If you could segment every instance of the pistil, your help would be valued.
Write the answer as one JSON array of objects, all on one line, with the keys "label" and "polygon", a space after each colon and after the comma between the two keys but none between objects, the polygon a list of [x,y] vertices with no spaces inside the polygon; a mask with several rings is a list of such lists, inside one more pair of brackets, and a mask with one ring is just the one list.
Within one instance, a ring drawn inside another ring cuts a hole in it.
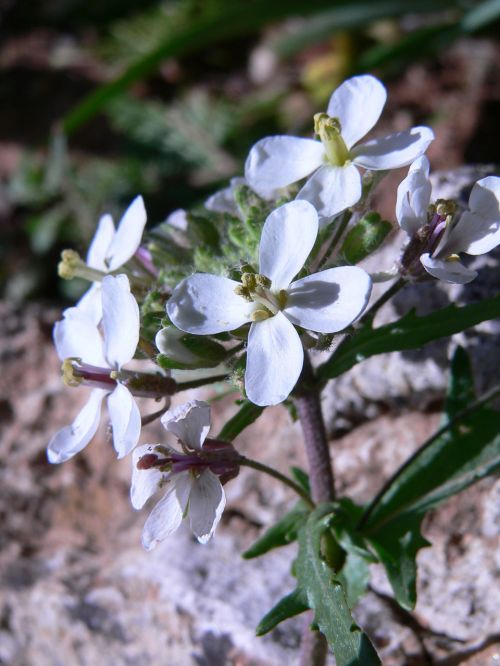
[{"label": "pistil", "polygon": [[349,151],[341,135],[341,125],[338,118],[328,116],[326,113],[317,113],[314,117],[314,130],[316,135],[318,135],[324,146],[326,155],[329,163],[334,166],[343,166],[349,159]]}]

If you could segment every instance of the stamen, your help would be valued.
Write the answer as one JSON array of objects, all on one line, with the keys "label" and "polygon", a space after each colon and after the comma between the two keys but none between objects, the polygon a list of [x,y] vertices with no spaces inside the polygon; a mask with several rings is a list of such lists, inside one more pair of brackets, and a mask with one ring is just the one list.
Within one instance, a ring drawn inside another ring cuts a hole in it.
[{"label": "stamen", "polygon": [[61,369],[64,383],[70,387],[76,387],[82,385],[87,385],[96,388],[102,388],[108,390],[112,390],[116,383],[109,368],[103,368],[84,363],[80,358],[71,357],[64,360]]},{"label": "stamen", "polygon": [[314,132],[318,135],[324,146],[326,155],[329,163],[335,166],[344,166],[349,159],[349,151],[341,135],[341,125],[338,118],[332,117],[325,113],[319,113],[314,115]]},{"label": "stamen", "polygon": [[73,250],[67,249],[61,253],[61,260],[58,265],[58,273],[61,278],[69,280],[78,277],[85,279],[92,282],[97,281],[101,281],[106,274],[105,272],[89,267],[80,257],[78,253]]},{"label": "stamen", "polygon": [[253,311],[250,318],[252,322],[257,322],[262,321],[273,316],[273,314],[270,310],[263,306]]}]

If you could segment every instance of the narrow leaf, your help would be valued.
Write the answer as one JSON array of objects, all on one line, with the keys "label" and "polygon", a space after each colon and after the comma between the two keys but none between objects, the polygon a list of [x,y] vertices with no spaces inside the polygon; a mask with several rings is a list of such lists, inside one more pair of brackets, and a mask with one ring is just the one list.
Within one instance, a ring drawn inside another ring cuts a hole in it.
[{"label": "narrow leaf", "polygon": [[375,329],[365,326],[339,346],[329,359],[318,368],[318,377],[325,381],[343,374],[357,363],[378,354],[402,350],[418,348],[434,340],[452,335],[476,325],[484,321],[500,317],[500,295],[477,303],[461,307],[452,305],[425,316],[418,316],[412,311],[397,321]]},{"label": "narrow leaf", "polygon": [[298,588],[296,590],[282,598],[262,619],[256,629],[256,635],[261,636],[267,633],[276,627],[280,623],[285,620],[295,616],[309,609],[307,602],[307,598],[302,589]]},{"label": "narrow leaf", "polygon": [[226,441],[231,441],[247,427],[250,425],[261,415],[265,408],[254,404],[247,400],[245,400],[238,411],[224,426],[220,432],[219,439]]},{"label": "narrow leaf", "polygon": [[309,607],[315,611],[315,622],[325,636],[335,655],[337,666],[365,666],[380,665],[380,660],[369,640],[353,620],[341,580],[322,558],[321,551],[321,543],[324,532],[329,529],[329,522],[335,508],[325,504],[312,512],[306,524],[299,532],[299,552],[296,569],[299,586],[305,590]]},{"label": "narrow leaf", "polygon": [[287,513],[274,525],[266,530],[266,532],[246,551],[241,555],[245,559],[251,559],[262,555],[275,548],[287,545],[297,539],[299,529],[306,522],[309,512],[300,501],[291,511]]}]

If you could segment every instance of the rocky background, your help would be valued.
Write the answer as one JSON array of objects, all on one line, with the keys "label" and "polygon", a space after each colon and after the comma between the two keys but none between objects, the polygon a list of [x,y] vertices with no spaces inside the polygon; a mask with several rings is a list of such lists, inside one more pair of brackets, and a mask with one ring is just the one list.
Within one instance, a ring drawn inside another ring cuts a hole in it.
[{"label": "rocky background", "polygon": [[[136,513],[129,503],[130,460],[116,461],[105,426],[83,453],[61,466],[48,466],[44,450],[53,432],[70,422],[85,399],[85,391],[65,389],[51,341],[51,328],[72,295],[54,277],[59,249],[91,235],[98,210],[112,202],[122,205],[137,182],[123,182],[96,164],[96,187],[86,170],[90,156],[129,160],[133,148],[119,135],[113,115],[99,119],[72,141],[72,165],[97,197],[91,204],[65,180],[63,192],[45,192],[34,176],[51,125],[96,84],[106,81],[114,64],[93,48],[96,35],[87,22],[80,31],[61,21],[41,30],[22,15],[22,3],[9,2],[5,15],[14,15],[14,35],[0,43],[0,224],[0,278],[6,285],[0,305],[0,666],[279,666],[297,663],[302,618],[286,622],[264,639],[255,639],[254,628],[271,606],[294,586],[290,571],[294,547],[279,550],[251,562],[239,556],[295,499],[280,484],[246,469],[226,487],[228,504],[213,541],[201,547],[184,528],[150,553],[143,552],[139,538],[148,509]],[[414,613],[403,612],[395,603],[381,568],[373,566],[369,593],[354,612],[388,666],[495,666],[500,663],[500,482],[488,478],[445,504],[426,519],[423,533],[433,545],[419,554],[419,601]],[[422,350],[370,359],[327,388],[324,401],[338,490],[361,503],[374,495],[387,478],[436,428],[447,380],[449,343],[435,343]],[[416,62],[389,76],[389,103],[378,132],[431,122],[437,137],[429,152],[433,168],[444,170],[436,181],[436,194],[466,198],[469,185],[483,170],[496,173],[500,89],[498,41],[489,36],[457,41],[431,59]],[[323,82],[341,76],[342,39],[313,47],[284,63],[271,62],[266,44],[277,32],[273,26],[264,34],[186,61],[169,60],[152,81],[138,85],[135,100],[161,99],[170,120],[178,118],[167,105],[187,87],[202,95],[220,96],[239,102],[250,87],[257,96],[281,90],[273,131],[293,131],[311,115],[312,103],[301,87],[305,77],[323,67]],[[299,428],[283,406],[270,409],[235,441],[240,451],[287,472],[291,464],[306,467]],[[431,283],[410,287],[379,314],[378,324],[400,316],[412,306],[422,313],[452,302],[465,303],[499,292],[499,251],[479,260],[480,277],[465,288],[444,288]],[[157,223],[173,208],[199,200],[238,164],[229,159],[229,171],[202,180],[198,165],[147,183],[146,201]],[[468,347],[476,370],[478,392],[497,382],[500,357],[498,322],[491,322],[453,340]],[[268,131],[271,120],[265,116],[245,119],[231,145],[241,160],[251,142],[248,131]],[[385,218],[394,220],[395,188],[405,174],[401,171],[388,175],[377,204]],[[235,410],[233,396],[213,402],[214,432]],[[372,259],[378,270],[392,266],[401,240],[395,233],[389,248]],[[158,442],[165,436],[159,424],[151,424],[143,441]],[[44,6],[55,15],[66,2],[58,0]],[[61,202],[71,210],[71,224],[60,214]],[[455,170],[461,163],[484,166]]]}]

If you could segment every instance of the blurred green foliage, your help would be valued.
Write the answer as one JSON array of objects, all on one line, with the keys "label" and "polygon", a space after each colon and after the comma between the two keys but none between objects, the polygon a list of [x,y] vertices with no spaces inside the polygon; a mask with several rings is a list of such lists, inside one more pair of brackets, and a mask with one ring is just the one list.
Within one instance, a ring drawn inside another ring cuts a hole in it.
[{"label": "blurred green foliage", "polygon": [[[233,175],[240,173],[249,145],[265,134],[280,132],[309,132],[312,114],[342,79],[358,71],[374,71],[383,78],[400,74],[409,62],[440,50],[460,37],[478,32],[493,32],[500,13],[500,0],[382,0],[375,2],[344,0],[293,0],[273,2],[266,0],[174,0],[139,2],[129,0],[89,3],[82,0],[54,0],[32,9],[15,2],[3,14],[9,38],[4,52],[25,40],[43,37],[48,50],[42,66],[4,58],[2,67],[24,83],[39,103],[36,114],[28,109],[35,131],[23,142],[23,117],[11,119],[4,126],[3,139],[9,141],[9,127],[19,131],[23,153],[16,169],[5,176],[2,191],[8,223],[0,249],[0,276],[10,299],[49,295],[56,287],[58,296],[71,297],[69,283],[57,287],[55,272],[58,252],[67,245],[75,245],[83,253],[101,212],[108,211],[118,216],[138,191],[145,195],[151,224],[158,224],[173,209],[199,204]],[[14,99],[17,91],[3,84],[1,95]],[[58,89],[54,101],[45,91]]]}]

